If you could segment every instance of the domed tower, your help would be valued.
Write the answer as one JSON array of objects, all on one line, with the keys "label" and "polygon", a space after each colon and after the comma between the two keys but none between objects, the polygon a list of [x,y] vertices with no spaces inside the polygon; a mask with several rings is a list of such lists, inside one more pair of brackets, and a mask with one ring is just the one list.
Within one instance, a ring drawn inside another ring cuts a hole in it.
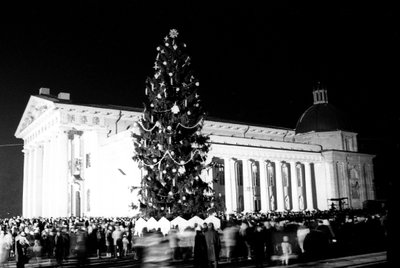
[{"label": "domed tower", "polygon": [[350,151],[357,151],[356,133],[350,132],[349,131],[348,123],[346,122],[344,114],[333,106],[332,104],[328,103],[328,96],[327,89],[320,84],[322,83],[317,83],[313,90],[313,105],[310,107],[302,114],[297,123],[295,131],[297,141],[311,143],[320,144],[324,150],[331,149]]}]

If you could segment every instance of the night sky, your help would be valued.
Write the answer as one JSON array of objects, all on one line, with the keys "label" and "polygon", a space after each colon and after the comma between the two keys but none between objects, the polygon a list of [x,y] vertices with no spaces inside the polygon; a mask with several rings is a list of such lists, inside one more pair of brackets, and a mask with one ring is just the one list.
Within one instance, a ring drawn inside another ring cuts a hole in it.
[{"label": "night sky", "polygon": [[328,88],[329,102],[344,113],[353,131],[358,133],[359,151],[375,155],[375,173],[379,198],[387,198],[393,176],[391,171],[397,162],[393,157],[399,152],[399,113],[397,92],[399,88],[399,11],[390,6],[378,5],[301,5],[261,6],[246,4],[213,5],[186,2],[182,4],[141,4],[133,3],[121,5],[101,5],[93,0],[79,6],[29,6],[19,12],[30,23],[20,24],[0,24],[0,216],[21,214],[22,207],[22,181],[23,159],[21,141],[15,138],[14,134],[30,96],[38,93],[40,87],[48,87],[55,96],[60,92],[69,92],[73,101],[78,103],[123,105],[143,108],[145,80],[147,76],[152,76],[157,47],[172,28],[178,29],[180,39],[186,43],[196,77],[200,80],[200,94],[205,110],[209,116],[229,120],[295,129],[297,121],[305,110],[312,105],[312,87],[318,80]]}]

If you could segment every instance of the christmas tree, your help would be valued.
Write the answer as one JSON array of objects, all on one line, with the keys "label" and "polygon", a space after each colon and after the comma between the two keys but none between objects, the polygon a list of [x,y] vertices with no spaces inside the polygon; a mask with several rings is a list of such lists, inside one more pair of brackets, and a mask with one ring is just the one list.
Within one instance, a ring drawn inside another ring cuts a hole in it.
[{"label": "christmas tree", "polygon": [[162,216],[172,217],[181,216],[188,218],[195,215],[204,216],[218,209],[219,201],[209,184],[200,177],[201,173],[208,166],[204,163],[210,146],[209,138],[201,133],[205,114],[202,107],[198,92],[199,82],[194,76],[191,69],[191,58],[185,53],[186,44],[178,42],[178,30],[172,29],[164,39],[164,43],[157,47],[157,54],[154,66],[155,71],[153,77],[148,77],[146,81],[145,93],[148,98],[144,105],[143,117],[138,122],[139,134],[133,134],[136,154],[133,158],[145,172],[143,176],[139,193],[140,208],[143,216],[158,218]]}]

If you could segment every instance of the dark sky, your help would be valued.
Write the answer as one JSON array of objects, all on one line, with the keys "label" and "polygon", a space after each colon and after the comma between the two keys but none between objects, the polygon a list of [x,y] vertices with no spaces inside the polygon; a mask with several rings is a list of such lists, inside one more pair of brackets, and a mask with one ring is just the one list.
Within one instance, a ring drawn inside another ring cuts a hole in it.
[{"label": "dark sky", "polygon": [[[200,94],[206,111],[211,116],[232,120],[294,129],[300,116],[312,103],[312,87],[318,79],[328,88],[329,102],[346,114],[353,130],[358,133],[360,151],[378,155],[375,160],[377,180],[387,182],[391,174],[386,167],[394,161],[389,157],[398,147],[399,110],[397,101],[399,65],[399,11],[391,6],[377,5],[301,5],[261,6],[241,3],[225,5],[187,3],[183,4],[140,4],[134,3],[119,5],[101,5],[92,0],[78,6],[28,6],[19,13],[30,23],[0,24],[0,215],[21,214],[22,194],[21,188],[23,163],[22,146],[3,146],[21,143],[14,134],[30,95],[37,94],[40,87],[49,87],[52,93],[69,92],[73,101],[81,103],[110,104],[141,107],[144,99],[144,83],[147,76],[153,75],[153,66],[157,47],[171,28],[179,30],[181,40],[187,44],[195,73],[201,84]],[[384,197],[384,188],[379,188]]]}]

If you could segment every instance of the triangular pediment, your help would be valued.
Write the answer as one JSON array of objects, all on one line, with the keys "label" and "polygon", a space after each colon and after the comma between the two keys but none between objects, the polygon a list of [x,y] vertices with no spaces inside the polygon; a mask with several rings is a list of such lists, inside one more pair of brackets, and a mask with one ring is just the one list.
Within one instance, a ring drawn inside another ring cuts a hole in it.
[{"label": "triangular pediment", "polygon": [[54,102],[48,99],[43,98],[36,96],[31,96],[25,109],[23,114],[16,131],[14,135],[18,138],[23,138],[21,135],[25,129],[26,129],[36,120],[40,117],[47,111],[51,109],[55,108],[55,106]]}]

